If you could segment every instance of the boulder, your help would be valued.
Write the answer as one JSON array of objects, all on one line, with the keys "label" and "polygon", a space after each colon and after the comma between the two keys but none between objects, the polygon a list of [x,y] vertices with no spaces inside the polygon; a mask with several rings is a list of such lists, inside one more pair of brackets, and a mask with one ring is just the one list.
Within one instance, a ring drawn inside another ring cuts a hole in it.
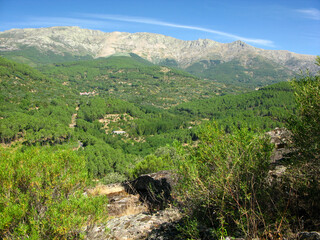
[{"label": "boulder", "polygon": [[288,147],[288,146],[291,142],[292,136],[292,134],[288,129],[284,128],[275,128],[275,129],[266,133],[266,134],[270,136],[271,140],[271,143],[275,144],[276,149],[278,149]]},{"label": "boulder", "polygon": [[147,204],[150,212],[162,210],[173,200],[171,193],[173,184],[175,184],[173,177],[171,172],[167,171],[159,171],[161,172],[151,174],[143,175],[132,181],[124,183],[124,186],[127,192],[131,194],[139,194],[141,201]]}]

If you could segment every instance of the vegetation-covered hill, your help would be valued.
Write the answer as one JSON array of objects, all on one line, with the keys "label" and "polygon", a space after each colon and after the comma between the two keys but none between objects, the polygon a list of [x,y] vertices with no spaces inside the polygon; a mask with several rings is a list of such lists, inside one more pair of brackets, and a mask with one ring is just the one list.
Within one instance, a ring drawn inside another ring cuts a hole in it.
[{"label": "vegetation-covered hill", "polygon": [[203,80],[183,71],[171,68],[158,66],[151,63],[133,54],[129,56],[114,56],[107,58],[102,58],[94,60],[57,64],[40,68],[41,71],[53,78],[59,79],[80,92],[90,92],[94,91],[101,96],[113,96],[142,105],[151,105],[164,108],[194,99],[206,98],[211,97],[222,92],[221,85],[217,84],[211,80]]},{"label": "vegetation-covered hill", "polygon": [[[197,224],[205,224],[217,236],[225,236],[225,231],[235,234],[264,235],[258,231],[252,232],[247,226],[261,227],[264,223],[271,227],[282,215],[273,216],[267,212],[262,216],[258,210],[281,209],[281,213],[285,212],[286,200],[294,202],[281,187],[287,188],[292,182],[283,182],[283,186],[275,185],[276,190],[265,184],[271,149],[267,139],[260,136],[259,132],[282,126],[293,113],[298,113],[300,118],[291,122],[299,143],[310,147],[307,152],[300,147],[298,156],[318,158],[318,144],[306,142],[306,138],[316,142],[318,137],[312,138],[313,124],[318,121],[318,111],[311,111],[318,108],[318,77],[310,77],[293,87],[287,82],[278,83],[244,94],[219,96],[220,91],[214,82],[200,79],[182,71],[154,65],[136,55],[116,56],[86,61],[50,64],[36,70],[28,66],[0,58],[0,141],[0,181],[5,184],[0,185],[0,238],[18,238],[25,236],[41,239],[50,234],[60,238],[81,238],[81,229],[92,221],[103,219],[102,212],[94,206],[106,207],[104,199],[83,197],[84,180],[97,179],[104,183],[118,182],[145,173],[167,169],[177,169],[183,175],[181,188],[182,194],[191,218],[186,220],[184,235],[196,233]],[[297,209],[307,211],[305,196],[311,196],[318,185],[311,188],[302,184],[297,185],[303,194],[295,192],[300,204]],[[276,196],[282,196],[284,200],[276,206],[262,203],[258,207],[255,202],[270,196],[273,202],[278,203]],[[293,91],[297,93],[301,104],[296,111]],[[317,176],[317,161],[312,161],[312,176]],[[287,228],[296,223],[288,212]],[[304,85],[311,89],[311,98],[304,95]],[[297,173],[298,177],[306,177],[308,183],[317,179]],[[205,215],[210,222],[199,220],[196,214]],[[303,122],[307,122],[311,127],[304,131]],[[78,205],[82,206],[81,211],[74,211]],[[304,104],[305,97],[312,101]],[[87,218],[92,213],[96,218]],[[307,170],[308,162],[303,169]],[[217,212],[219,216],[210,214]]]},{"label": "vegetation-covered hill", "polygon": [[[216,96],[204,99],[200,93],[204,91],[208,92],[208,86],[216,87],[209,81],[205,82],[209,86],[202,85],[203,81],[189,74],[173,69],[156,66],[135,55],[129,56],[117,56],[104,59],[67,63],[56,64],[41,68],[43,73],[24,65],[1,59],[1,91],[3,103],[1,107],[1,129],[0,134],[2,143],[8,143],[19,140],[24,144],[31,145],[39,143],[43,145],[49,144],[53,145],[71,143],[72,147],[82,146],[81,151],[85,154],[88,161],[88,169],[95,176],[105,177],[108,173],[115,171],[121,174],[129,174],[127,166],[133,167],[138,158],[151,154],[159,148],[172,143],[176,140],[187,144],[197,139],[196,130],[198,125],[207,120],[214,119],[224,126],[226,132],[230,131],[230,127],[234,124],[267,130],[277,126],[282,126],[286,116],[293,111],[293,101],[291,89],[285,82],[243,95],[236,95]],[[126,131],[123,135],[114,135],[112,131]],[[172,101],[165,99],[162,94],[166,94]]]},{"label": "vegetation-covered hill", "polygon": [[1,52],[1,56],[19,63],[27,64],[30,66],[34,67],[41,66],[47,64],[59,62],[65,62],[94,59],[92,57],[88,55],[82,56],[73,55],[69,53],[66,53],[62,55],[58,54],[54,53],[56,52],[50,51],[44,52],[35,47],[27,46],[23,46],[25,47],[21,47],[19,50],[11,51],[7,51]]},{"label": "vegetation-covered hill", "polygon": [[235,95],[228,95],[205,99],[197,100],[181,104],[170,109],[170,112],[189,118],[188,117],[201,119],[205,118],[210,119],[214,119],[219,123],[225,126],[227,130],[231,125],[247,126],[254,129],[265,129],[265,130],[283,126],[289,116],[294,113],[295,106],[294,101],[294,97],[291,86],[288,82],[283,82],[264,87],[258,90],[243,94]]},{"label": "vegetation-covered hill", "polygon": [[232,91],[235,85],[243,90],[249,90],[281,81],[285,81],[301,70],[309,69],[313,73],[317,73],[314,64],[315,56],[298,54],[287,51],[267,50],[256,48],[241,41],[237,41],[230,43],[221,43],[206,39],[201,39],[193,41],[185,41],[158,34],[146,33],[126,33],[116,32],[108,33],[76,27],[52,27],[50,28],[28,29],[14,29],[0,33],[0,55],[32,66],[39,66],[50,63],[74,61],[104,57],[109,57],[115,54],[128,54],[133,53],[155,64],[167,66],[171,66],[185,70],[199,77],[217,81],[222,84],[228,84],[228,90]]},{"label": "vegetation-covered hill", "polygon": [[293,72],[287,68],[277,64],[269,60],[265,59],[261,57],[256,57],[251,59],[247,59],[243,61],[237,59],[226,62],[219,60],[203,60],[199,62],[193,64],[185,70],[195,75],[203,78],[215,80],[220,83],[241,87],[245,89],[249,89],[254,90],[254,89],[275,83],[289,80],[293,76]]},{"label": "vegetation-covered hill", "polygon": [[1,96],[0,94],[1,104],[0,111],[1,123],[0,138],[2,143],[8,143],[13,140],[17,140],[22,137],[30,144],[35,141],[46,142],[60,142],[69,138],[71,133],[68,126],[75,107],[75,91],[60,84],[56,81],[44,75],[38,71],[26,65],[15,63],[0,57],[0,81]]}]

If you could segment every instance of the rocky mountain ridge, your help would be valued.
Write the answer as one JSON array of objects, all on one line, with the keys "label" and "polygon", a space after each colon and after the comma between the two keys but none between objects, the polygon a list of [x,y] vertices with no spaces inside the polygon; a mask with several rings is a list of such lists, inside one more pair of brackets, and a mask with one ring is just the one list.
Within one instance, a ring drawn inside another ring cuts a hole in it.
[{"label": "rocky mountain ridge", "polygon": [[149,33],[134,33],[116,32],[106,33],[101,31],[95,30],[82,29],[78,27],[49,27],[51,28],[27,29],[13,29],[0,33],[0,54],[6,52],[18,51],[27,48],[35,48],[44,53],[51,51],[55,54],[62,55],[69,54],[79,56],[84,56],[88,55],[94,58],[105,57],[115,54],[122,53],[134,53],[156,64],[162,63],[169,60],[174,62],[178,68],[186,68],[199,61],[204,60],[219,60],[223,62],[227,62],[233,60],[239,60],[244,67],[252,58],[262,58],[287,68],[293,71],[304,70],[308,68],[311,72],[315,70],[314,64],[315,60],[315,56],[298,54],[283,50],[266,50],[257,48],[249,45],[239,40],[231,43],[221,43],[206,39],[202,39],[191,41],[186,41],[177,39],[159,34]]}]

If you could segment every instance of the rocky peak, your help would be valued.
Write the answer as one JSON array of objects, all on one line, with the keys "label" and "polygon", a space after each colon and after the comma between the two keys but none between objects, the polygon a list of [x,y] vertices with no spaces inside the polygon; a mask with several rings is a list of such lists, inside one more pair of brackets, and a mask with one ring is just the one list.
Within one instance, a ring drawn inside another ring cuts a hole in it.
[{"label": "rocky peak", "polygon": [[228,44],[231,46],[235,46],[243,48],[248,46],[250,45],[248,45],[244,42],[240,40],[236,40],[238,41],[235,41],[231,43]]},{"label": "rocky peak", "polygon": [[253,57],[260,56],[295,71],[301,69],[308,67],[312,72],[314,68],[315,56],[297,54],[286,51],[269,50],[265,50],[253,47],[239,40],[231,43],[220,43],[207,39],[200,39],[193,41],[185,41],[159,34],[149,33],[127,33],[119,32],[105,33],[100,31],[84,29],[77,27],[49,27],[51,28],[28,29],[14,29],[0,33],[0,51],[9,51],[18,50],[22,47],[33,47],[45,52],[50,51],[62,55],[66,53],[83,56],[90,55],[93,57],[106,57],[116,53],[134,53],[154,63],[158,63],[167,59],[176,61],[181,68],[185,68],[196,62],[203,60],[220,60],[224,62],[239,58],[244,55]]}]

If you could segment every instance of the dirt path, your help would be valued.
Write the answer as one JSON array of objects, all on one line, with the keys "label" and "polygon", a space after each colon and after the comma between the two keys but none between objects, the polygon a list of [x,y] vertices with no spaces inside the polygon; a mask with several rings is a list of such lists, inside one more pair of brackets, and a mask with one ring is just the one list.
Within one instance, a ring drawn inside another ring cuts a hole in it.
[{"label": "dirt path", "polygon": [[75,113],[72,115],[71,124],[69,124],[70,129],[71,128],[74,128],[76,125],[77,112],[79,109],[79,104],[75,109],[76,113]]}]

